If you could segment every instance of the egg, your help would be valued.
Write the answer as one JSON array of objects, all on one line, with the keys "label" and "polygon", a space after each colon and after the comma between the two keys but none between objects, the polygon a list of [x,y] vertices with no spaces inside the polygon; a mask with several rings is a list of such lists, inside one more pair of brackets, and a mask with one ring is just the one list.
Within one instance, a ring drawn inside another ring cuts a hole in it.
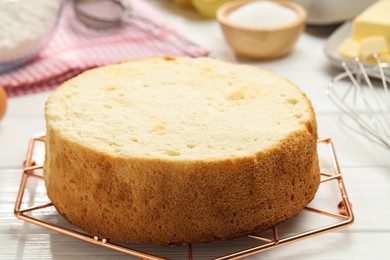
[{"label": "egg", "polygon": [[5,114],[7,106],[7,95],[4,89],[0,86],[0,120],[2,119]]},{"label": "egg", "polygon": [[202,15],[205,17],[210,18],[215,18],[217,9],[224,4],[233,0],[192,0],[192,3],[197,11]]},{"label": "egg", "polygon": [[192,4],[191,0],[174,0],[175,3],[181,6],[183,6],[187,7],[192,6]]}]

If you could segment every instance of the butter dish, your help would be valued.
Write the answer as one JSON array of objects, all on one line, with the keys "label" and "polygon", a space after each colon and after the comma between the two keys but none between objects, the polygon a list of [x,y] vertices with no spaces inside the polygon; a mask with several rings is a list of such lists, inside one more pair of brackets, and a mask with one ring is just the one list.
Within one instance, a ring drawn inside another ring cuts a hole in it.
[{"label": "butter dish", "polygon": [[[344,61],[347,65],[351,66],[353,61],[348,60],[343,58],[338,52],[341,45],[347,39],[351,38],[352,34],[352,22],[346,22],[340,26],[328,39],[325,45],[324,50],[325,54],[333,66],[342,69],[342,64]],[[390,64],[383,64],[383,66],[387,68],[384,72],[386,76],[390,77]],[[372,63],[363,63],[366,68],[371,68],[376,65]],[[370,75],[379,78],[381,75]]]}]

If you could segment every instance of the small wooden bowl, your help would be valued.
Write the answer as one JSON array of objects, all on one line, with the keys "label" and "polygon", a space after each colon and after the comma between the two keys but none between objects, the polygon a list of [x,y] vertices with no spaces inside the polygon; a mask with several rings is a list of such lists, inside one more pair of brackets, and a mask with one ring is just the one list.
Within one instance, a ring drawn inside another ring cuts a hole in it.
[{"label": "small wooden bowl", "polygon": [[296,3],[285,1],[273,2],[293,9],[299,17],[288,25],[263,28],[260,23],[258,26],[246,26],[234,23],[228,17],[229,13],[248,3],[255,1],[265,1],[263,0],[240,0],[227,3],[220,7],[217,12],[217,17],[226,40],[237,56],[254,59],[272,59],[284,56],[291,52],[300,35],[304,29],[307,16],[305,9]]}]

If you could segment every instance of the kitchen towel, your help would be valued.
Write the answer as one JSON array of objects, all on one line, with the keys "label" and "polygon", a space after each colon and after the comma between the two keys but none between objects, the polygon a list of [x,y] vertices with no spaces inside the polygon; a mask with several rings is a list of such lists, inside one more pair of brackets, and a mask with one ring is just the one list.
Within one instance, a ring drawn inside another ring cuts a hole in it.
[{"label": "kitchen towel", "polygon": [[107,29],[93,29],[86,26],[77,19],[70,1],[65,3],[56,31],[48,45],[37,57],[27,64],[19,68],[0,74],[0,83],[5,89],[9,96],[25,95],[55,88],[64,81],[87,69],[129,59],[163,56],[167,55],[174,56],[185,56],[196,57],[209,55],[206,50],[190,42],[176,31],[151,7],[141,0],[128,0],[131,7],[131,13],[121,25]]}]

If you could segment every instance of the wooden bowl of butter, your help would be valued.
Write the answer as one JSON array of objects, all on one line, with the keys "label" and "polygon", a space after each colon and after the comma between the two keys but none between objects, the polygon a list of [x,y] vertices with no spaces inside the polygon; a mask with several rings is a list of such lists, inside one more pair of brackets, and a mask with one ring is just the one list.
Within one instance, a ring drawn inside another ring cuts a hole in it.
[{"label": "wooden bowl of butter", "polygon": [[217,17],[226,40],[237,56],[252,59],[272,59],[284,56],[291,52],[304,28],[307,15],[305,9],[295,3],[287,1],[280,2],[263,0],[238,0],[226,4],[220,7],[217,12]]}]

